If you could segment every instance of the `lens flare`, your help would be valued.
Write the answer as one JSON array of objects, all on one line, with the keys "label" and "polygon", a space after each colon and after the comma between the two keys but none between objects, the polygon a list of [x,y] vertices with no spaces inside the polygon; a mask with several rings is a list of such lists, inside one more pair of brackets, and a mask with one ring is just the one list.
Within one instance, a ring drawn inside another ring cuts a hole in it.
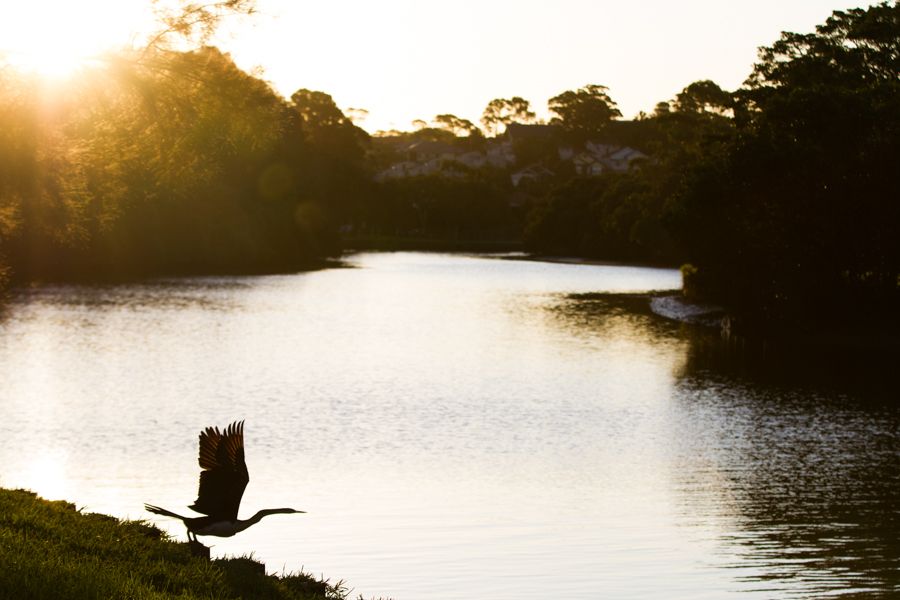
[{"label": "lens flare", "polygon": [[103,0],[75,2],[51,0],[5,3],[0,9],[0,61],[22,71],[33,73],[52,79],[66,78],[74,74],[81,68],[97,61],[105,51],[128,44],[137,39],[140,31],[149,27],[152,22],[149,4]]}]

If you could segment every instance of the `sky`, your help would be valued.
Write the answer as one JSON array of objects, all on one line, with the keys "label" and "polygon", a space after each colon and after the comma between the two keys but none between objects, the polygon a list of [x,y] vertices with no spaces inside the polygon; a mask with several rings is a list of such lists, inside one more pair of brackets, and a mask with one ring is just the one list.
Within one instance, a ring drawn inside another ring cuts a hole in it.
[{"label": "sky", "polygon": [[[727,90],[739,87],[752,68],[758,47],[775,42],[782,31],[811,32],[835,10],[875,4],[867,1],[844,4],[839,0],[757,0],[753,2],[726,2],[722,0],[627,0],[457,0],[453,3],[437,0],[257,0],[257,15],[230,21],[214,41],[244,69],[254,69],[286,97],[301,87],[330,93],[340,108],[364,108],[370,113],[360,125],[371,132],[381,129],[411,129],[413,119],[431,120],[436,114],[451,113],[477,123],[487,103],[494,98],[524,97],[544,119],[548,98],[590,83],[605,85],[627,119],[652,110],[657,102],[671,98],[694,80],[711,79]],[[28,2],[0,0],[0,54],[30,56],[42,71],[63,75],[99,45],[128,43],[147,22],[147,0],[32,0]]]}]

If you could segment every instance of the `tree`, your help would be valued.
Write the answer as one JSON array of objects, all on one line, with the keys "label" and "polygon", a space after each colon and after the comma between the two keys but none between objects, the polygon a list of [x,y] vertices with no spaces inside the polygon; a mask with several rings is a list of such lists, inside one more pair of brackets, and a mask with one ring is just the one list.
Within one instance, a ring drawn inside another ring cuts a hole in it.
[{"label": "tree", "polygon": [[900,26],[900,3],[883,2],[867,9],[858,8],[845,11],[835,11],[824,24],[816,27],[816,32],[808,34],[786,33],[771,46],[760,49],[759,59],[746,83],[751,90],[773,89],[783,87],[809,86],[813,84],[864,87],[878,81],[896,83],[900,67],[900,38],[897,31]]},{"label": "tree", "polygon": [[665,170],[671,169],[671,174],[679,178],[689,163],[712,153],[720,152],[722,143],[734,134],[732,114],[734,105],[733,94],[723,90],[712,81],[702,80],[689,84],[672,100],[657,103],[649,124],[655,132],[649,149],[657,159],[658,166]]},{"label": "tree", "polygon": [[566,91],[548,100],[548,109],[557,115],[549,123],[559,125],[571,132],[584,136],[588,136],[597,132],[602,129],[612,120],[622,116],[615,102],[609,97],[607,87],[601,85],[589,84],[575,91]]},{"label": "tree", "polygon": [[721,115],[727,114],[733,108],[733,97],[731,93],[723,90],[714,82],[710,80],[703,80],[692,83],[680,92],[673,103],[676,111],[692,113],[709,113]]},{"label": "tree", "polygon": [[672,106],[670,102],[666,101],[661,101],[656,104],[654,109],[653,116],[658,117],[672,113]]},{"label": "tree", "polygon": [[366,197],[367,175],[362,167],[364,134],[344,117],[327,94],[301,90],[289,104],[265,82],[238,69],[229,56],[207,46],[190,52],[158,51],[150,64],[127,54],[109,62],[109,68],[86,71],[62,92],[48,97],[43,86],[6,68],[0,74],[0,280],[10,265],[17,279],[128,277],[163,274],[294,269],[335,250],[336,228],[347,198]]},{"label": "tree", "polygon": [[232,16],[251,15],[256,12],[256,0],[213,0],[206,2],[194,2],[190,0],[178,0],[174,2],[163,3],[156,0],[152,0],[156,18],[159,25],[155,33],[151,35],[145,46],[144,54],[162,51],[173,51],[176,46],[186,44],[190,47],[206,45],[224,19]]},{"label": "tree", "polygon": [[362,160],[364,152],[363,146],[368,140],[369,136],[365,131],[355,125],[338,107],[330,95],[320,91],[304,89],[297,90],[291,97],[292,107],[301,120],[303,130],[312,142],[333,155],[356,161]]},{"label": "tree", "polygon": [[676,199],[673,219],[709,292],[762,324],[812,322],[826,313],[829,319],[852,312],[857,316],[895,314],[900,272],[900,250],[895,239],[900,217],[900,184],[896,176],[896,160],[900,150],[900,3],[884,2],[869,8],[835,12],[811,34],[785,33],[773,45],[760,50],[759,59],[743,88],[735,94],[736,135],[721,152],[713,153],[685,172],[686,186]]},{"label": "tree", "polygon": [[514,97],[509,99],[498,98],[489,102],[482,115],[481,122],[489,133],[497,135],[501,126],[505,127],[511,123],[532,123],[536,117],[535,113],[530,110],[530,102],[520,97]]},{"label": "tree", "polygon": [[471,121],[456,116],[452,114],[441,114],[434,117],[434,122],[436,127],[450,132],[457,136],[476,136],[481,135],[481,131]]},{"label": "tree", "polygon": [[291,101],[295,110],[301,118],[304,125],[312,129],[330,127],[343,127],[352,123],[337,106],[332,97],[325,92],[309,90],[304,88],[296,91],[291,97]]}]

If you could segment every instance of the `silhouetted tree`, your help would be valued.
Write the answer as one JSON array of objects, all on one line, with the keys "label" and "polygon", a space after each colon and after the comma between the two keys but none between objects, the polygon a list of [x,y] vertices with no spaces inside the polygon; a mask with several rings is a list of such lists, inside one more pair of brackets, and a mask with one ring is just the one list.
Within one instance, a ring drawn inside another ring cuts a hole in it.
[{"label": "silhouetted tree", "polygon": [[250,15],[256,12],[256,0],[210,0],[206,2],[195,2],[191,0],[179,0],[163,3],[153,0],[153,7],[158,26],[146,44],[144,54],[162,51],[172,51],[175,45],[202,46],[207,44],[224,19],[234,16]]},{"label": "silhouetted tree", "polygon": [[735,96],[736,135],[722,152],[708,155],[686,174],[686,184],[674,205],[673,219],[708,292],[761,323],[795,323],[814,320],[823,313],[846,314],[840,306],[868,307],[855,315],[890,314],[897,303],[900,249],[895,240],[900,217],[900,184],[896,175],[896,159],[900,151],[900,4],[886,2],[864,9],[837,11],[812,34],[785,33],[771,47],[762,48],[750,79]]},{"label": "silhouetted tree", "polygon": [[442,114],[435,116],[434,121],[437,128],[443,129],[452,133],[456,136],[477,136],[481,135],[480,129],[470,121],[456,116],[452,114]]},{"label": "silhouetted tree", "polygon": [[530,102],[517,96],[509,99],[499,98],[490,101],[486,107],[481,118],[481,122],[489,133],[497,135],[501,126],[505,127],[509,124],[514,122],[526,124],[534,121],[536,117],[535,113],[530,110]]},{"label": "silhouetted tree", "polygon": [[674,104],[677,111],[700,113],[705,112],[724,115],[733,108],[733,98],[732,94],[723,90],[715,83],[709,80],[703,80],[692,83],[676,96]]},{"label": "silhouetted tree", "polygon": [[335,155],[350,160],[361,160],[364,152],[363,145],[368,141],[368,134],[356,125],[339,109],[330,95],[324,92],[301,89],[291,95],[292,107],[300,117],[303,130],[313,143]]},{"label": "silhouetted tree", "polygon": [[557,115],[549,123],[562,126],[566,130],[574,133],[580,137],[588,137],[604,128],[609,122],[622,115],[616,104],[608,95],[608,88],[601,85],[590,84],[574,91],[566,91],[548,100],[548,109]]}]

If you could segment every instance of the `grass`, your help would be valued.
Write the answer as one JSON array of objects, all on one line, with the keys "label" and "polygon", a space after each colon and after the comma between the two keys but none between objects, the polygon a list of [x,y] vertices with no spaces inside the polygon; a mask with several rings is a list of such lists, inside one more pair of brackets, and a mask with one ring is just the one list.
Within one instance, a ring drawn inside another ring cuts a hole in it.
[{"label": "grass", "polygon": [[0,597],[22,599],[180,599],[252,599],[345,600],[349,591],[340,583],[333,585],[304,574],[266,575],[263,565],[248,557],[212,561],[192,556],[188,544],[171,541],[156,527],[138,521],[122,521],[106,515],[81,513],[73,504],[61,501],[47,501],[28,491],[0,489]]}]

